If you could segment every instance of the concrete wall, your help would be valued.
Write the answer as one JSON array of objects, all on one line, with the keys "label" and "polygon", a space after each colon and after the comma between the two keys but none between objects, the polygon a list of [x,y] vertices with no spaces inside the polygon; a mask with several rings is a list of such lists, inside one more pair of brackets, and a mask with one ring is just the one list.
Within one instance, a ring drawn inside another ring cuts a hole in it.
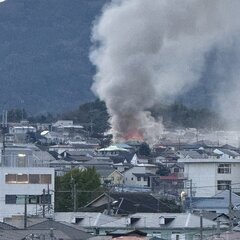
[{"label": "concrete wall", "polygon": [[[43,195],[43,189],[45,189],[47,194],[48,184],[30,184],[26,183],[22,184],[16,183],[5,183],[5,174],[15,174],[19,173],[24,174],[51,174],[52,178],[51,183],[49,186],[51,197],[52,207],[54,207],[54,169],[52,168],[41,167],[35,168],[37,167],[31,168],[14,168],[0,167],[0,186],[1,184],[0,193],[0,221],[5,217],[9,217],[13,215],[22,215],[24,212],[24,204],[5,204],[5,195]],[[41,212],[42,207],[41,204],[28,204],[27,207],[27,211],[29,215],[35,215],[37,211],[38,213]]]}]

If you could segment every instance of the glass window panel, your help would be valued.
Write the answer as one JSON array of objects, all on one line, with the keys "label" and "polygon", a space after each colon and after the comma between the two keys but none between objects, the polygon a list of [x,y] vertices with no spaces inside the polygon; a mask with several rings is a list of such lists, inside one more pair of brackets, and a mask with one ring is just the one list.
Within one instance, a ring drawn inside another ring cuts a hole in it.
[{"label": "glass window panel", "polygon": [[5,195],[5,203],[8,204],[16,204],[16,195]]},{"label": "glass window panel", "polygon": [[5,182],[8,183],[16,183],[16,174],[6,174],[5,177]]},{"label": "glass window panel", "polygon": [[25,195],[17,195],[16,198],[16,204],[24,204],[25,202]]},{"label": "glass window panel", "polygon": [[41,184],[51,184],[51,174],[41,174]]},{"label": "glass window panel", "polygon": [[18,154],[17,165],[19,167],[26,167],[27,165],[27,159],[25,154]]},{"label": "glass window panel", "polygon": [[29,174],[29,183],[32,184],[39,184],[40,182],[40,175],[38,174]]},{"label": "glass window panel", "polygon": [[231,174],[231,164],[219,164],[218,167],[218,173],[221,174]]},{"label": "glass window panel", "polygon": [[39,196],[35,195],[30,195],[28,198],[28,203],[31,204],[35,204],[39,203]]},{"label": "glass window panel", "polygon": [[28,175],[26,174],[17,174],[17,183],[28,183]]},{"label": "glass window panel", "polygon": [[220,181],[217,181],[217,189],[220,190],[229,190],[229,186],[231,185],[231,181],[227,180],[226,181],[222,180],[218,180]]}]

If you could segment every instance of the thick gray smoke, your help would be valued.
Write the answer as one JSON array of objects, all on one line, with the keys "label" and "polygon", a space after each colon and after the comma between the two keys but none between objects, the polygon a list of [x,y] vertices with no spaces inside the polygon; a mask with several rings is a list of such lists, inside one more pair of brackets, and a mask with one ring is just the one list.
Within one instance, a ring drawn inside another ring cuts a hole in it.
[{"label": "thick gray smoke", "polygon": [[[127,137],[129,133],[139,131],[148,141],[160,135],[163,126],[153,118],[147,110],[158,102],[170,100],[187,91],[200,80],[206,65],[206,55],[215,48],[228,51],[240,29],[239,13],[240,5],[240,0],[121,0],[114,0],[104,8],[101,16],[94,24],[92,35],[93,47],[90,55],[90,59],[97,69],[92,88],[97,96],[105,102],[111,118],[111,125],[115,138]],[[240,86],[239,75],[240,68],[236,68],[236,73],[231,76],[237,88]],[[220,58],[215,65],[217,72],[222,71],[224,61]],[[230,103],[237,92],[233,92],[227,96]],[[221,104],[223,100],[219,97]]]}]

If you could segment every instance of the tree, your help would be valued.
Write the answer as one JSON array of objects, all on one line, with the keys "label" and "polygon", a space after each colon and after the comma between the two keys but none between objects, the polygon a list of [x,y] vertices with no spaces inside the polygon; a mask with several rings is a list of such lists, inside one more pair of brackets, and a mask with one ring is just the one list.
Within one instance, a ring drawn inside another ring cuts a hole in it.
[{"label": "tree", "polygon": [[148,144],[144,142],[140,145],[138,152],[140,155],[145,156],[150,156],[151,154],[151,150]]},{"label": "tree", "polygon": [[55,198],[55,207],[56,211],[74,211],[74,199],[76,196],[76,204],[77,208],[86,205],[89,201],[93,199],[99,195],[99,190],[101,182],[100,181],[100,177],[96,171],[94,167],[83,170],[75,169],[65,174],[64,176],[56,177]]},{"label": "tree", "polygon": [[109,129],[109,124],[108,122],[109,116],[107,112],[106,106],[104,102],[99,100],[95,100],[94,102],[85,103],[81,105],[80,105],[78,109],[74,111],[65,113],[62,115],[62,119],[69,120],[75,120],[73,121],[81,124],[87,129],[89,133],[93,134],[94,133],[103,133],[107,130]]},{"label": "tree", "polygon": [[8,121],[11,122],[20,122],[22,120],[26,120],[27,118],[27,114],[25,110],[26,109],[13,108],[15,109],[10,109],[8,112]]}]

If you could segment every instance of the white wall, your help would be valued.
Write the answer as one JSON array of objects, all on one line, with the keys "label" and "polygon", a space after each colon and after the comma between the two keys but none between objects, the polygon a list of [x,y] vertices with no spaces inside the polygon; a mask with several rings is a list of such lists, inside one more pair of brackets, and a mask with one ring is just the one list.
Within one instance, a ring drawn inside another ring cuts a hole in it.
[{"label": "white wall", "polygon": [[218,171],[218,164],[220,163],[224,163],[223,161],[218,162],[220,161],[215,160],[215,162],[185,162],[184,167],[185,176],[188,180],[192,179],[193,189],[193,191],[196,191],[195,197],[209,197],[213,196],[219,192],[222,192],[218,190],[217,189],[217,181],[222,180],[230,180],[232,184],[235,188],[240,186],[235,184],[240,183],[240,161],[238,164],[236,160],[234,161],[226,160],[225,163],[229,163],[231,164],[231,173],[227,174],[219,174]]},{"label": "white wall", "polygon": [[148,181],[144,181],[142,177],[141,176],[141,181],[137,181],[137,177],[132,173],[138,173],[142,174],[149,173],[155,174],[157,169],[157,167],[153,166],[155,167],[138,166],[134,166],[134,167],[122,173],[124,176],[124,184],[131,186],[147,187],[146,186],[148,185]]},{"label": "white wall", "polygon": [[[24,174],[51,174],[52,178],[51,183],[49,186],[51,197],[52,205],[54,208],[54,196],[53,192],[54,188],[54,168],[39,167],[39,168],[34,167],[30,168],[26,168],[0,167],[0,186],[1,184],[0,191],[0,221],[5,217],[9,217],[13,215],[18,215],[18,214],[22,215],[24,212],[24,204],[5,204],[5,195],[43,195],[43,189],[45,188],[47,194],[48,184],[21,184],[13,183],[9,184],[5,183],[5,175],[10,173],[11,174],[21,173]],[[36,214],[36,209],[40,210],[41,206],[33,204],[27,205],[27,210],[28,214]]]}]

